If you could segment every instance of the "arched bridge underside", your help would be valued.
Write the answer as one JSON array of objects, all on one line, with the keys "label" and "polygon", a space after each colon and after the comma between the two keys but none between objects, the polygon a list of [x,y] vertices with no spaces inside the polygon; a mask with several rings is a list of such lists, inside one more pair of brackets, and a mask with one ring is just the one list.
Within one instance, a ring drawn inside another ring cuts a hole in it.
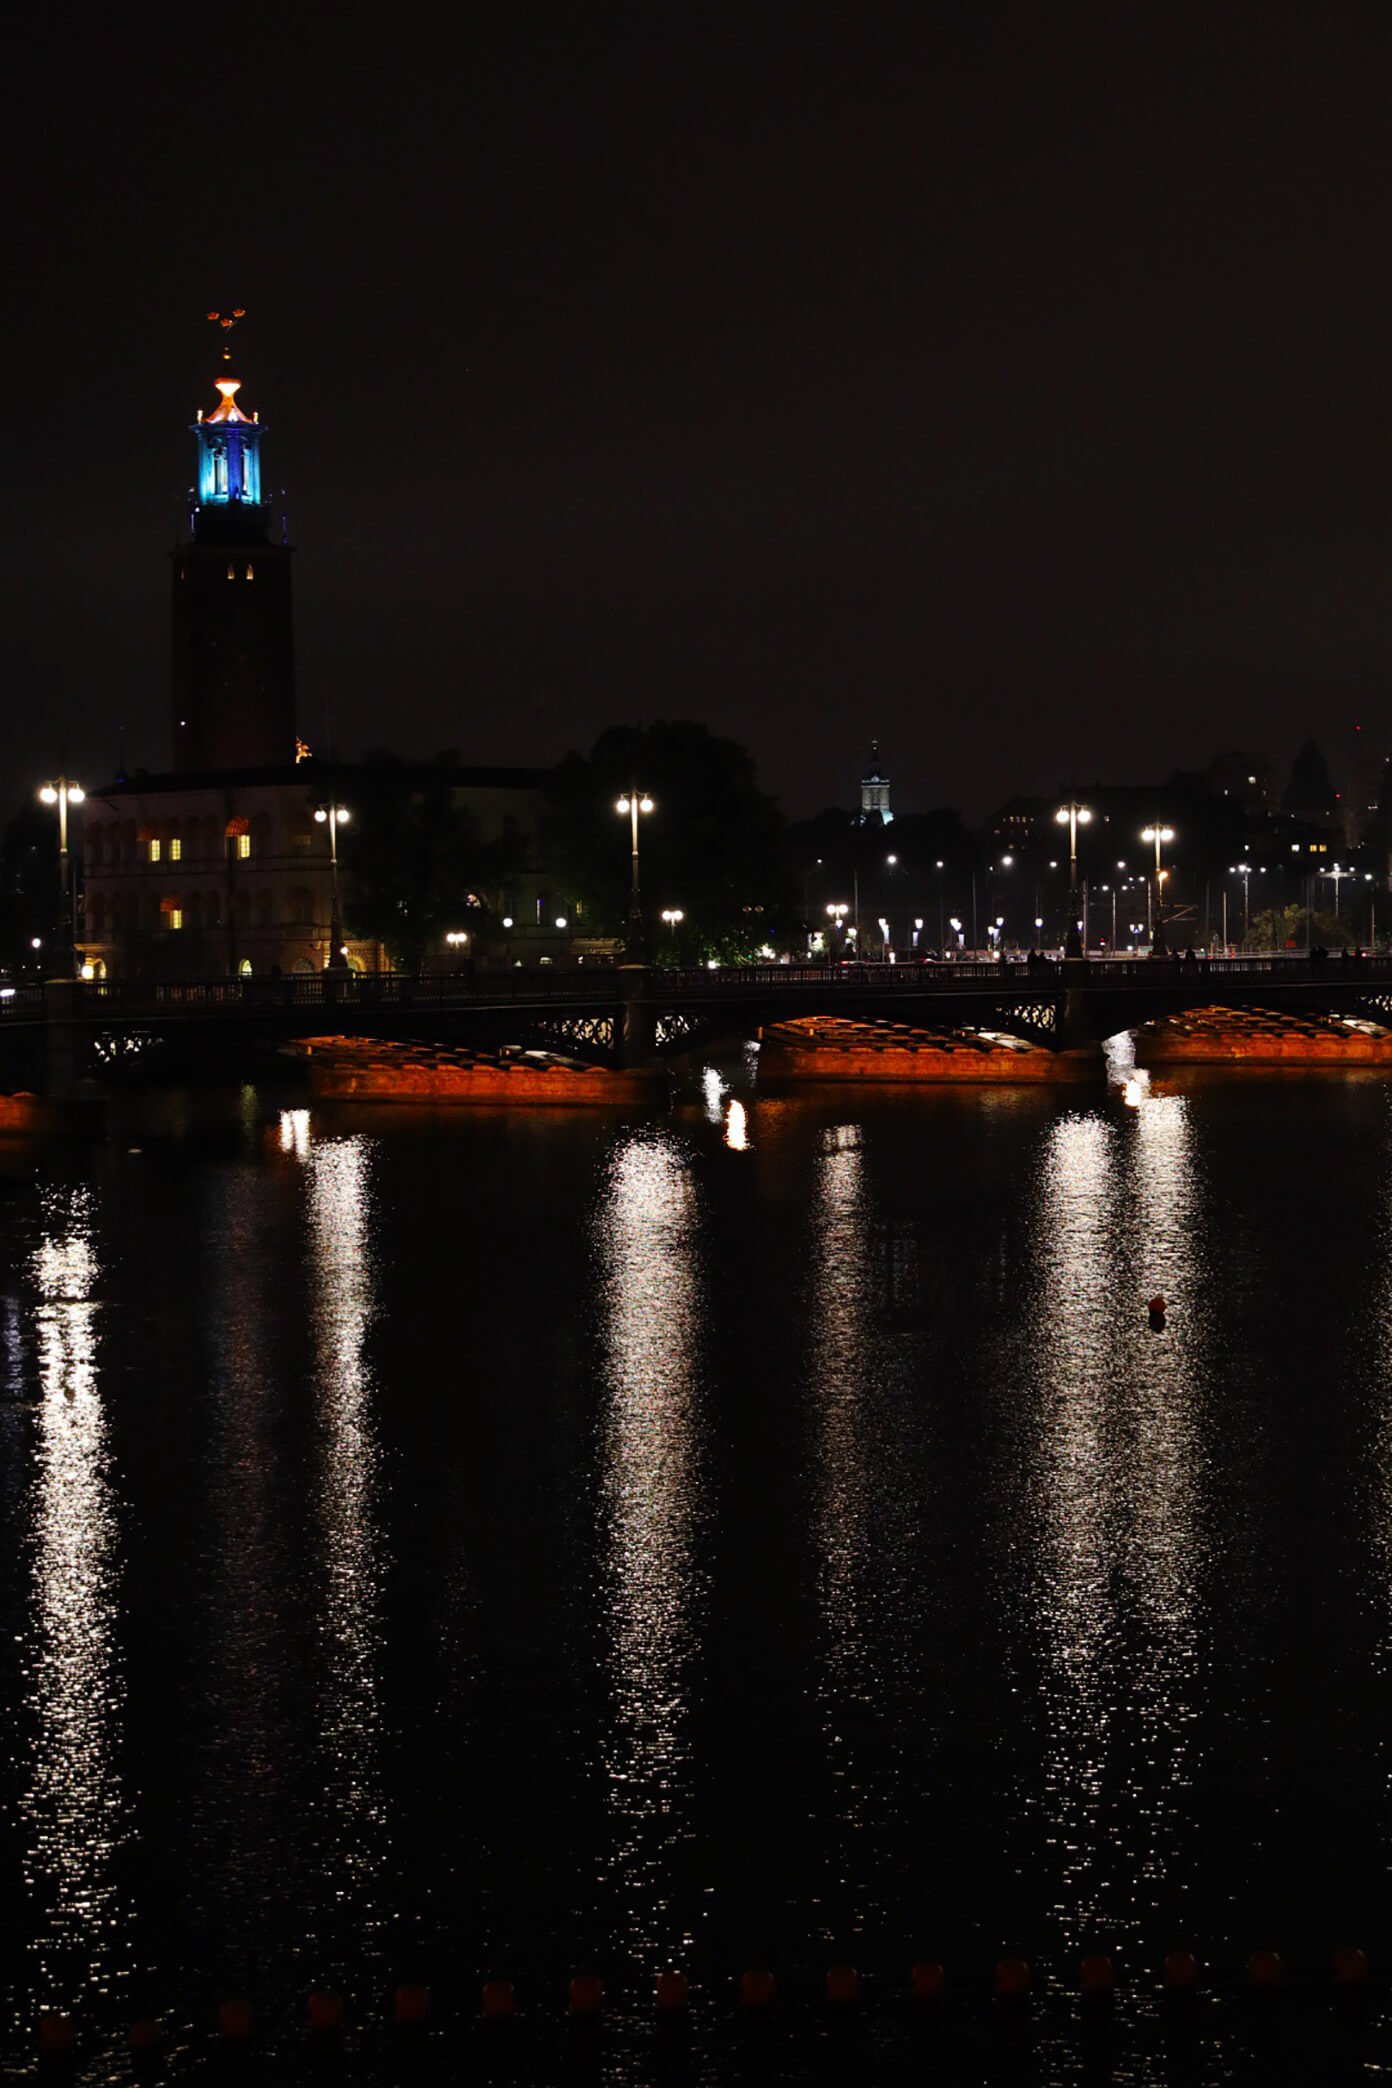
[{"label": "arched bridge underside", "polygon": [[314,977],[157,985],[134,981],[23,986],[0,996],[0,1071],[11,1085],[69,1074],[103,1074],[140,1061],[246,1063],[284,1041],[321,1034],[546,1047],[597,1062],[638,1063],[731,1035],[756,1036],[766,1024],[798,1016],[839,1015],[864,1021],[885,1020],[938,1030],[994,1028],[1054,1050],[1082,1048],[1147,1022],[1210,1004],[1312,1015],[1360,1016],[1392,1025],[1392,961],[1313,962],[1301,956],[1188,962],[1176,959],[1080,961],[1046,966],[963,964],[803,968],[777,965],[690,971],[624,968],[518,971],[468,978]]}]

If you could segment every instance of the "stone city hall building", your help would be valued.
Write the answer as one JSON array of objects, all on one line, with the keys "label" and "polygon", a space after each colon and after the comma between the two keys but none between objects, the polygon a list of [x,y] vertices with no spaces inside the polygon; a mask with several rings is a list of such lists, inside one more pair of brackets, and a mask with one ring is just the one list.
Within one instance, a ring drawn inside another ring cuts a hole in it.
[{"label": "stone city hall building", "polygon": [[[136,773],[88,793],[83,816],[83,911],[77,944],[87,975],[171,980],[318,972],[332,961],[338,915],[333,839],[351,847],[351,830],[333,817],[352,803],[353,766],[316,763],[296,730],[290,547],[263,494],[260,419],[238,405],[239,380],[218,378],[219,404],[196,420],[197,483],[190,496],[188,525],[172,552],[172,768],[165,774]],[[467,806],[482,842],[503,838],[519,867],[535,864],[543,772],[528,769],[462,769],[450,777],[454,802]],[[530,867],[521,867],[510,892],[486,895],[499,914],[515,909],[522,926],[541,880]],[[382,948],[339,930],[337,961],[361,970],[386,967]]]}]

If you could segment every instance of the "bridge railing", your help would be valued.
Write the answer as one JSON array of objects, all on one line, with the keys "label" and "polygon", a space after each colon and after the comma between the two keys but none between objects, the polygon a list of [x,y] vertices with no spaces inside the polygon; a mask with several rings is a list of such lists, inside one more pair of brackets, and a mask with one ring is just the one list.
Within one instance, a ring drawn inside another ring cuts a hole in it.
[{"label": "bridge railing", "polygon": [[612,969],[594,970],[537,968],[493,972],[472,978],[460,974],[426,975],[347,973],[157,982],[125,980],[83,982],[75,989],[79,1014],[89,1020],[226,1013],[253,1014],[281,1009],[336,1008],[416,1008],[427,1010],[458,1005],[584,1001],[609,1004],[621,997],[620,975]]},{"label": "bridge railing", "polygon": [[32,1018],[43,1013],[45,989],[41,983],[8,986],[0,986],[0,1020]]},{"label": "bridge railing", "polygon": [[[1067,968],[1059,963],[967,959],[896,964],[788,965],[772,964],[648,970],[643,984],[653,1000],[686,1002],[796,1000],[810,996],[905,998],[986,990],[1013,996],[1049,993],[1076,982],[1090,990],[1117,986],[1158,987],[1202,977],[1233,984],[1270,979],[1273,983],[1353,986],[1392,983],[1392,957],[1312,959],[1302,952],[1207,958],[1105,957]],[[347,973],[157,982],[130,980],[75,982],[64,987],[80,1020],[91,1022],[226,1015],[252,1016],[282,1010],[386,1009],[427,1011],[469,1006],[616,1005],[633,979],[621,967],[539,967],[429,975]],[[0,1021],[42,1018],[47,988],[36,984],[0,989]]]}]

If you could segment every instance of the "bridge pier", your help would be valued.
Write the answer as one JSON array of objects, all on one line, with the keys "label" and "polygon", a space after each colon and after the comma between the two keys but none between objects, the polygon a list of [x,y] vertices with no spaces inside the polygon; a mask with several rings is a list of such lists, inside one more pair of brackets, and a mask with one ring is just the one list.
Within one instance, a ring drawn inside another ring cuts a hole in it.
[{"label": "bridge pier", "polygon": [[1100,1051],[1101,1047],[1087,990],[1085,962],[1073,960],[1082,976],[1068,979],[1070,964],[1065,964],[1065,988],[1058,1008],[1057,1033],[1060,1049],[1067,1051],[1075,1051],[1090,1047]]},{"label": "bridge pier", "polygon": [[78,1082],[77,1021],[80,987],[77,980],[65,978],[44,982],[44,1014],[43,1085],[47,1099],[57,1102],[69,1101],[76,1095]]},{"label": "bridge pier", "polygon": [[639,1070],[657,1063],[656,1009],[650,997],[648,967],[640,964],[627,964],[620,967],[622,1014],[618,1054],[619,1066],[625,1070]]}]

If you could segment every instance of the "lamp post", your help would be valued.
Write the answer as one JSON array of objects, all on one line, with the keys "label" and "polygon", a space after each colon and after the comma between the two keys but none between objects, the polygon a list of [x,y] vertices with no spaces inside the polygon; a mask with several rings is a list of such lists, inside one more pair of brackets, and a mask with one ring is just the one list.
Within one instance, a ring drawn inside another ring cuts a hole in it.
[{"label": "lamp post", "polygon": [[1168,952],[1164,929],[1163,908],[1163,885],[1166,874],[1161,865],[1161,847],[1175,839],[1174,829],[1167,825],[1153,824],[1142,830],[1140,839],[1154,845],[1154,904],[1151,948],[1153,956],[1167,956]]},{"label": "lamp post", "polygon": [[639,818],[654,811],[654,801],[635,787],[616,801],[616,811],[631,820],[631,883],[628,922],[628,954],[631,961],[642,962],[644,943],[640,886],[639,845]]},{"label": "lamp post", "polygon": [[1243,951],[1247,950],[1249,942],[1250,924],[1249,885],[1252,866],[1244,860],[1230,867],[1234,874],[1241,875],[1243,890]]},{"label": "lamp post", "polygon": [[59,822],[59,925],[58,954],[62,977],[72,977],[75,967],[75,924],[71,889],[67,823],[68,805],[81,805],[86,795],[80,786],[61,775],[56,783],[45,785],[38,794],[43,803],[57,806]]},{"label": "lamp post", "polygon": [[938,903],[939,925],[938,948],[940,957],[944,954],[945,942],[945,915],[944,892],[944,860],[938,859],[935,864],[938,880]]},{"label": "lamp post", "polygon": [[[825,909],[831,924],[831,932],[833,940],[829,943],[828,954],[829,962],[833,961],[836,953],[835,934],[837,930],[841,930],[844,937],[844,924],[849,909],[846,903],[829,903]],[[844,941],[841,947],[844,955]]]},{"label": "lamp post", "polygon": [[1336,862],[1329,870],[1318,872],[1320,876],[1332,878],[1334,885],[1334,913],[1337,924],[1339,913],[1339,889],[1341,880],[1353,874]]},{"label": "lamp post", "polygon": [[1093,815],[1089,809],[1071,800],[1067,805],[1059,808],[1055,813],[1056,823],[1068,826],[1070,839],[1069,878],[1069,917],[1064,952],[1066,958],[1081,958],[1084,954],[1079,931],[1077,896],[1077,826],[1090,823]]},{"label": "lamp post", "polygon": [[346,969],[347,962],[343,939],[337,856],[337,829],[351,818],[347,809],[332,801],[316,808],[314,814],[315,822],[327,826],[328,832],[331,875],[331,904],[330,951],[326,971],[340,971]]},{"label": "lamp post", "polygon": [[668,931],[672,956],[675,958],[676,941],[676,929],[685,918],[683,909],[669,908],[662,911],[661,918]]}]

